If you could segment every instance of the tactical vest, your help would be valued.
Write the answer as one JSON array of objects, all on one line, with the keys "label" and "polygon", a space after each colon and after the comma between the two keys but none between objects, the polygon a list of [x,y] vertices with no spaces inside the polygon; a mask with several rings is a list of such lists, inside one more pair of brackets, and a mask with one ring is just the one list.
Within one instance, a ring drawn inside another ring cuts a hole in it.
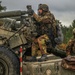
[{"label": "tactical vest", "polygon": [[45,25],[46,24],[42,25],[42,26],[46,34],[50,35],[51,36],[53,37],[51,38],[56,37],[56,23],[54,15],[51,13],[50,12],[46,13],[50,16],[49,22],[50,21],[49,23]]}]

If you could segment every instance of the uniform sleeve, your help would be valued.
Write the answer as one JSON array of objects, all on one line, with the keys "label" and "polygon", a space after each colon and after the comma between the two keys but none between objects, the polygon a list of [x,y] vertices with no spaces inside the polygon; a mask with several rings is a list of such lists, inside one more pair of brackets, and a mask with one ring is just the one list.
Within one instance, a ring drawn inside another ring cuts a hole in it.
[{"label": "uniform sleeve", "polygon": [[73,42],[74,41],[70,40],[69,41],[66,48],[66,54],[69,55],[70,55],[71,50],[72,48]]},{"label": "uniform sleeve", "polygon": [[47,15],[43,16],[44,17],[38,16],[38,15],[34,13],[33,16],[36,20],[38,22],[46,23],[50,23],[51,19],[51,17]]}]

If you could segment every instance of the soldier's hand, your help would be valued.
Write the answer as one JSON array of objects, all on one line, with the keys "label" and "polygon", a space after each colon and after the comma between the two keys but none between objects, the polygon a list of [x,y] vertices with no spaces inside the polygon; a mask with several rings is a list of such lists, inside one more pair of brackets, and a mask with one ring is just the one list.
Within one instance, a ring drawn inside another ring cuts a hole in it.
[{"label": "soldier's hand", "polygon": [[49,40],[44,41],[46,42],[46,45],[50,45],[51,43],[51,41]]},{"label": "soldier's hand", "polygon": [[33,15],[34,14],[34,10],[32,9],[31,9],[27,11],[29,15]]},{"label": "soldier's hand", "polygon": [[61,37],[57,37],[54,39],[57,44],[61,44],[63,42]]}]

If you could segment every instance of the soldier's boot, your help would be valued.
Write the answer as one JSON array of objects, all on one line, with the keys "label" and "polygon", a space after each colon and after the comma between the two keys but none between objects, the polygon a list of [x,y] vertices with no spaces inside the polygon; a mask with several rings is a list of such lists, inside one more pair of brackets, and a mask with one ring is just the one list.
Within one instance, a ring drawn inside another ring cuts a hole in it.
[{"label": "soldier's boot", "polygon": [[47,59],[47,55],[45,54],[43,54],[40,59],[37,60],[40,62],[48,60]]},{"label": "soldier's boot", "polygon": [[37,61],[36,56],[32,56],[28,61],[30,62],[34,62]]}]

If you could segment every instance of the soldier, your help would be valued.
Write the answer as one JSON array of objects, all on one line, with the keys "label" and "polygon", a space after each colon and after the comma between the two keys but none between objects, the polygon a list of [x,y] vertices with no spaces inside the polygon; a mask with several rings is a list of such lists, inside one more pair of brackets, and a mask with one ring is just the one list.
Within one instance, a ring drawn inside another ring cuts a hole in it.
[{"label": "soldier", "polygon": [[41,30],[39,31],[41,32],[37,34],[41,34],[35,39],[34,38],[34,42],[32,44],[32,56],[31,61],[35,61],[36,59],[36,53],[39,47],[42,54],[41,58],[39,60],[41,61],[46,60],[47,56],[46,54],[47,52],[46,53],[47,49],[46,42],[47,44],[52,43],[53,48],[55,46],[54,43],[54,39],[56,36],[56,23],[54,15],[49,11],[49,7],[45,4],[40,4],[38,10],[39,15],[35,14],[33,10],[27,11],[30,13],[32,13],[33,18],[40,24],[39,29],[39,30],[36,31],[38,31]]},{"label": "soldier", "polygon": [[73,37],[70,39],[66,48],[66,52],[67,56],[70,55],[75,55],[75,27],[72,32],[73,32]]}]

